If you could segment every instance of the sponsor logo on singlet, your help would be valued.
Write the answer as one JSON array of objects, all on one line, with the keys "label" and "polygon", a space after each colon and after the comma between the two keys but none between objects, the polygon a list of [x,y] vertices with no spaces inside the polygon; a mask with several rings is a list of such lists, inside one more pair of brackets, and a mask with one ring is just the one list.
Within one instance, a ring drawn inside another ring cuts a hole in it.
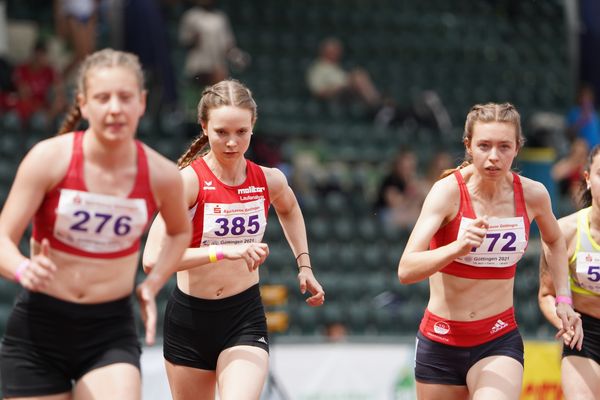
[{"label": "sponsor logo on singlet", "polygon": [[239,197],[240,201],[250,201],[255,200],[264,199],[264,194],[265,188],[263,187],[250,186],[246,188],[241,188],[237,190]]},{"label": "sponsor logo on singlet", "polygon": [[213,186],[213,182],[211,181],[204,181],[204,185],[203,189],[206,190],[215,190],[217,189]]},{"label": "sponsor logo on singlet", "polygon": [[238,194],[246,194],[259,193],[263,193],[265,189],[264,187],[262,187],[250,186],[246,188],[242,188],[237,190]]}]

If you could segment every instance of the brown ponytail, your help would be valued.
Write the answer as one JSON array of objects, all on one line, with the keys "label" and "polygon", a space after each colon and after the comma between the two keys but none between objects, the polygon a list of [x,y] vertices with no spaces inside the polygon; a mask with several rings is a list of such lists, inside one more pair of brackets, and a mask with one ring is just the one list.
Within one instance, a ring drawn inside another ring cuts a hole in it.
[{"label": "brown ponytail", "polygon": [[82,116],[78,103],[76,96],[72,105],[64,119],[59,130],[56,135],[57,136],[70,132],[74,131],[80,121]]},{"label": "brown ponytail", "polygon": [[192,143],[186,151],[178,160],[177,164],[180,169],[187,167],[193,160],[205,154],[201,151],[206,148],[208,144],[208,137],[201,133]]},{"label": "brown ponytail", "polygon": [[458,167],[454,168],[446,169],[443,171],[442,172],[439,177],[438,180],[443,178],[454,173],[456,171],[466,167],[467,166],[471,164],[471,161],[469,160],[464,160]]}]

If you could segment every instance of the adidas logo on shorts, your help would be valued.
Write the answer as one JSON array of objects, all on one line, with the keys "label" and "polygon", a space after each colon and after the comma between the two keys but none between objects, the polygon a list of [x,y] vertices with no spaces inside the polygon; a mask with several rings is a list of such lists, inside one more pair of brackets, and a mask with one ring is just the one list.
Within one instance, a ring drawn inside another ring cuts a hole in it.
[{"label": "adidas logo on shorts", "polygon": [[500,319],[499,318],[491,330],[490,333],[493,334],[507,327],[509,325]]},{"label": "adidas logo on shorts", "polygon": [[264,337],[260,337],[257,341],[265,344],[268,344],[265,338]]}]

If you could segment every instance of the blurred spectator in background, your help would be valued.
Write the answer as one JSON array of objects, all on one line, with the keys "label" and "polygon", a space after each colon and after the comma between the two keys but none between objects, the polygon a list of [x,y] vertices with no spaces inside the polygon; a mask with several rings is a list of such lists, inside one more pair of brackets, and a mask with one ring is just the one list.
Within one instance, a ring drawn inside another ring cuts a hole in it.
[{"label": "blurred spectator in background", "polygon": [[323,99],[339,99],[348,95],[356,97],[370,107],[375,108],[379,107],[382,103],[382,99],[378,90],[373,83],[367,71],[361,68],[356,68],[347,72],[342,66],[341,62],[343,55],[343,45],[339,39],[331,37],[323,40],[320,45],[318,58],[309,66],[306,76],[308,86],[310,91],[315,97]]},{"label": "blurred spectator in background", "polygon": [[291,185],[296,193],[301,198],[304,196],[310,196],[318,194],[318,189],[327,179],[327,172],[324,166],[322,165],[317,152],[309,150],[300,150],[294,152],[292,156],[292,175],[290,179]]},{"label": "blurred spectator in background", "polygon": [[335,321],[326,325],[325,330],[325,337],[328,342],[343,342],[347,340],[348,331],[345,324],[341,321]]},{"label": "blurred spectator in background", "polygon": [[[178,96],[175,69],[171,60],[171,50],[167,35],[166,23],[157,0],[128,0],[122,2],[123,21],[122,25],[124,49],[137,55],[142,63],[148,83],[148,95],[147,114],[157,118],[162,110],[176,111],[178,104]],[[179,116],[173,112],[172,117],[176,121]],[[199,93],[196,93],[196,103]]]},{"label": "blurred spectator in background", "polygon": [[15,67],[13,73],[14,96],[9,97],[7,107],[16,111],[23,126],[27,126],[32,116],[37,112],[44,119],[46,124],[53,122],[56,116],[66,110],[67,104],[62,77],[50,64],[45,43],[38,41],[35,45],[31,56],[26,62]]},{"label": "blurred spectator in background", "polygon": [[188,0],[193,6],[182,15],[179,27],[179,39],[181,44],[187,48],[187,53],[185,61],[185,74],[201,88],[214,84],[229,77],[229,65],[239,69],[244,69],[250,62],[249,55],[237,47],[235,37],[227,15],[216,8],[216,0]]},{"label": "blurred spectator in background", "polygon": [[569,112],[567,116],[567,133],[571,141],[577,138],[582,138],[587,142],[588,148],[592,148],[600,143],[600,120],[594,104],[595,100],[595,94],[593,89],[590,85],[584,84],[578,89],[577,99],[577,103]]},{"label": "blurred spectator in background", "polygon": [[586,141],[582,138],[577,138],[572,144],[569,152],[566,156],[555,163],[552,168],[551,173],[552,179],[557,183],[562,200],[567,200],[572,211],[578,208],[578,202],[580,197],[581,183],[583,179],[583,172],[587,162],[588,146]]},{"label": "blurred spectator in background", "polygon": [[94,52],[96,47],[97,9],[99,0],[54,0],[55,25],[55,29],[59,36],[62,38],[70,45],[73,52],[73,57],[67,64],[62,72],[63,76],[68,79],[72,72],[76,70],[82,60],[88,55]]},{"label": "blurred spectator in background", "polygon": [[426,179],[429,190],[437,180],[439,180],[443,172],[449,169],[454,169],[455,164],[452,156],[449,152],[441,150],[441,151],[436,152],[428,164],[427,174]]},{"label": "blurred spectator in background", "polygon": [[11,79],[12,73],[12,64],[7,60],[8,46],[8,34],[7,29],[6,6],[6,1],[0,0],[0,115],[4,110],[6,105],[5,103],[7,95],[14,90],[13,84]]},{"label": "blurred spectator in background", "polygon": [[403,124],[408,120],[420,125],[434,128],[444,134],[449,132],[452,126],[449,114],[439,95],[433,90],[426,90],[416,96],[410,104],[401,105],[393,98],[380,92],[373,82],[371,77],[365,69],[359,67],[348,70],[342,66],[343,50],[343,43],[335,37],[327,37],[320,44],[318,57],[308,68],[306,74],[307,85],[312,95],[318,99],[331,100],[358,100],[368,107],[375,124],[382,126],[395,126]]},{"label": "blurred spectator in background", "polygon": [[417,174],[418,157],[412,150],[400,150],[391,164],[391,168],[381,183],[378,193],[375,207],[383,223],[389,224],[393,227],[403,228],[412,226],[417,219],[428,189],[428,186],[422,178]]},{"label": "blurred spectator in background", "polygon": [[402,105],[397,104],[395,100],[388,97],[383,99],[382,105],[375,115],[374,121],[377,125],[384,126],[399,126],[405,124],[423,126],[436,130],[439,134],[446,135],[451,133],[452,125],[450,117],[446,107],[437,92],[433,90],[426,90],[414,96],[410,104]]},{"label": "blurred spectator in background", "polygon": [[414,114],[417,116],[417,122],[421,125],[429,127],[436,130],[443,135],[451,134],[452,125],[450,117],[446,107],[438,93],[433,89],[422,91],[413,101]]},{"label": "blurred spectator in background", "polygon": [[9,61],[5,57],[0,56],[0,114],[4,112],[8,109],[11,98],[14,92],[14,85],[12,79],[12,72],[13,68]]}]

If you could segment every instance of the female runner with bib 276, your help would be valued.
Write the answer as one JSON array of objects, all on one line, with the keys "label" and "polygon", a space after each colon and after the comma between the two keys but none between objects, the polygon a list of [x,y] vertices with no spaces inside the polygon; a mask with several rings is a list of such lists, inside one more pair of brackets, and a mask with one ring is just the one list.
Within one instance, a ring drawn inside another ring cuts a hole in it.
[{"label": "female runner with bib 276", "polygon": [[[4,277],[20,282],[24,289],[20,292],[8,322],[0,353],[0,366],[3,395],[7,398],[58,400],[99,398],[104,399],[141,399],[140,348],[130,299],[138,270],[140,239],[156,210],[160,210],[167,221],[167,235],[156,268],[136,289],[145,323],[147,344],[153,343],[156,321],[155,295],[171,275],[189,240],[191,230],[182,196],[183,186],[175,164],[135,139],[136,130],[146,104],[142,70],[137,57],[129,53],[105,49],[92,54],[83,61],[77,81],[76,102],[58,135],[35,145],[22,161],[0,218],[0,271]],[[32,217],[31,260],[22,255],[17,246]],[[89,128],[84,131],[73,131],[82,116],[89,122]]]},{"label": "female runner with bib 276", "polygon": [[539,227],[543,246],[551,256],[550,270],[558,295],[557,314],[563,330],[573,329],[576,335],[571,345],[581,346],[582,335],[581,321],[571,306],[566,272],[563,268],[566,258],[565,244],[552,211],[549,194],[542,184],[512,172],[511,165],[523,142],[519,113],[510,103],[473,106],[466,119],[463,141],[466,151],[466,161],[459,167],[446,173],[431,189],[399,263],[398,274],[400,282],[406,284],[429,278],[430,298],[417,335],[415,374],[418,399],[519,399],[523,370],[523,343],[516,324],[513,307],[513,290],[516,265],[527,247],[530,221],[535,219]]}]

